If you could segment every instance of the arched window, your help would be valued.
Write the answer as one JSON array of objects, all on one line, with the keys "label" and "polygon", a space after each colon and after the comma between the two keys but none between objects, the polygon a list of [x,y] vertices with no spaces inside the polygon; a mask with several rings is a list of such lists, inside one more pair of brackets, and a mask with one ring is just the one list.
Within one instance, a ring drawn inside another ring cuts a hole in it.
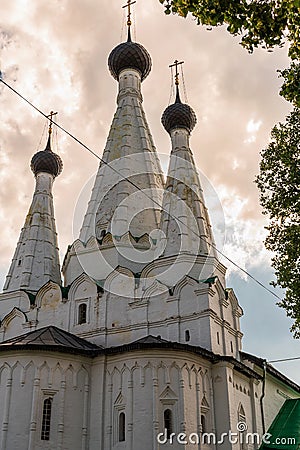
[{"label": "arched window", "polygon": [[204,414],[201,414],[201,429],[202,433],[203,433],[207,431],[206,428],[206,419]]},{"label": "arched window", "polygon": [[87,322],[87,305],[84,303],[83,303],[79,305],[78,312],[78,324],[83,324]]},{"label": "arched window", "polygon": [[52,407],[52,398],[46,398],[43,403],[42,427],[41,432],[41,440],[44,440],[49,441],[50,439],[51,417]]},{"label": "arched window", "polygon": [[170,409],[166,409],[164,412],[164,427],[166,430],[168,440],[169,439],[172,432],[172,412]]},{"label": "arched window", "polygon": [[189,342],[190,340],[190,332],[191,331],[187,330],[185,332],[185,338],[186,342]]},{"label": "arched window", "polygon": [[122,411],[119,415],[119,442],[124,442],[125,440],[125,413],[123,412]]}]

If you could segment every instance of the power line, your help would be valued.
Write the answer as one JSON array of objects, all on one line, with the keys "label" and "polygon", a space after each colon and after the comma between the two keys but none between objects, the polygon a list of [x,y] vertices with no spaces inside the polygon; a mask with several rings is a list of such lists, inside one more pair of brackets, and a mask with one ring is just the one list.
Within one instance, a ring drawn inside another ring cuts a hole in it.
[{"label": "power line", "polygon": [[266,362],[271,363],[276,363],[289,361],[300,360],[300,355],[299,357],[295,357],[283,359],[268,361]]},{"label": "power line", "polygon": [[[53,124],[66,134],[99,160],[117,174],[122,179],[126,181],[142,193],[161,209],[161,204],[154,199],[150,197],[147,193],[139,188],[136,184],[126,177],[120,172],[104,160],[86,145],[79,139],[63,127],[56,122]],[[213,247],[217,253],[218,253],[222,256],[229,262],[250,278],[260,286],[271,294],[279,300],[282,301],[280,297],[252,275],[232,260],[221,251],[217,248],[215,244],[207,242],[206,240],[183,222],[180,218],[176,218],[178,222],[182,224],[198,238],[204,242],[209,246]],[[25,97],[10,85],[4,81],[0,72],[0,81],[19,97],[23,100],[44,117],[49,120],[48,116]]]}]

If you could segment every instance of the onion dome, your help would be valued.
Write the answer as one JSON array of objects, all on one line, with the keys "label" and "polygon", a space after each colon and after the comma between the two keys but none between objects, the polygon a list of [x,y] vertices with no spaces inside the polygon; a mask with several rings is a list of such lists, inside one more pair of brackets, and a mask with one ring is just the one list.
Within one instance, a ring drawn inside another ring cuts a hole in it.
[{"label": "onion dome", "polygon": [[113,77],[117,80],[119,79],[120,72],[125,69],[134,69],[138,71],[141,75],[142,82],[149,74],[151,70],[152,63],[151,58],[147,50],[140,44],[131,41],[130,30],[129,30],[127,42],[122,43],[113,49],[109,56],[108,61],[109,68],[111,73]]},{"label": "onion dome", "polygon": [[167,107],[164,112],[162,116],[161,121],[164,127],[169,134],[172,129],[179,128],[184,128],[191,132],[197,123],[197,119],[195,113],[192,108],[188,105],[181,102],[179,92],[178,85],[177,88],[177,93],[175,103]]},{"label": "onion dome", "polygon": [[50,174],[56,177],[62,172],[63,164],[62,160],[59,155],[51,151],[51,132],[49,134],[47,145],[44,151],[40,151],[35,154],[32,158],[31,163],[31,169],[35,176],[41,172],[45,172]]}]

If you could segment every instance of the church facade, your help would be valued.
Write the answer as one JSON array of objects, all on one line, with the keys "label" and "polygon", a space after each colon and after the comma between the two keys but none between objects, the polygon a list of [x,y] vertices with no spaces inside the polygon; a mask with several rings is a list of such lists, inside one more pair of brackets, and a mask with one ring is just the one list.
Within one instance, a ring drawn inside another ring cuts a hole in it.
[{"label": "church facade", "polygon": [[114,48],[109,57],[109,70],[118,83],[117,107],[78,239],[69,246],[62,265],[63,283],[61,277],[52,193],[53,182],[62,171],[62,160],[51,149],[52,120],[46,149],[33,155],[31,167],[37,182],[32,202],[22,230],[0,299],[0,450],[119,450],[198,449],[251,450],[260,448],[262,438],[287,400],[299,399],[300,388],[264,361],[242,351],[242,335],[239,322],[243,312],[233,290],[226,286],[224,265],[219,261],[205,200],[189,142],[196,120],[195,112],[180,99],[178,74],[176,74],[176,100],[163,113],[162,124],[170,136],[171,150],[168,173],[165,181],[142,104],[141,84],[151,70],[151,57],[143,46],[132,41],[129,28],[128,40]]}]

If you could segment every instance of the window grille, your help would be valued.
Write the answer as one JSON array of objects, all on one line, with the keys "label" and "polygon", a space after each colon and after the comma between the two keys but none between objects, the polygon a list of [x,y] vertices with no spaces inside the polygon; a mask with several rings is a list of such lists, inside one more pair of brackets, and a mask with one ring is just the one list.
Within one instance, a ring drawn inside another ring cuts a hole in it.
[{"label": "window grille", "polygon": [[43,403],[42,427],[41,432],[41,440],[49,441],[50,439],[51,418],[52,406],[52,398],[46,398]]}]

